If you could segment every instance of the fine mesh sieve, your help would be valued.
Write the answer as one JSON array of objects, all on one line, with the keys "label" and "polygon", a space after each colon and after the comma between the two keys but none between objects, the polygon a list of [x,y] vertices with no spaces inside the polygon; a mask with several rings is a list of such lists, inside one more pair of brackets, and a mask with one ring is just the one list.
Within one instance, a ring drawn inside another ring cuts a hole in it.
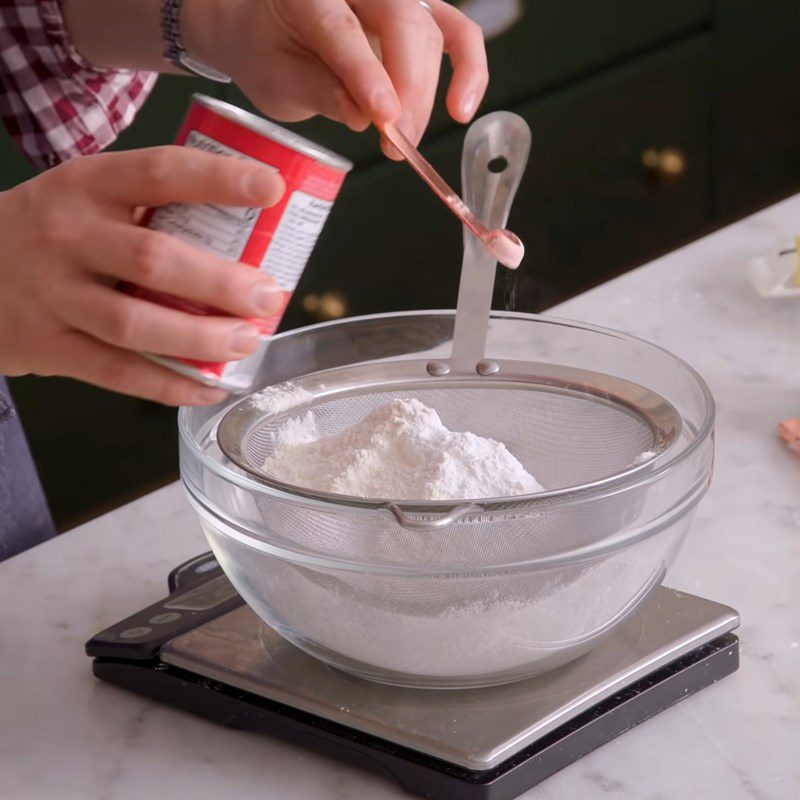
[{"label": "fine mesh sieve", "polygon": [[[583,505],[579,496],[593,487],[627,483],[635,472],[650,468],[636,460],[644,451],[662,452],[680,431],[680,419],[671,404],[636,385],[598,374],[543,365],[526,383],[494,377],[473,381],[443,378],[416,384],[411,376],[426,365],[412,360],[384,364],[335,370],[296,380],[290,393],[305,387],[314,398],[272,416],[253,409],[258,399],[243,402],[218,430],[219,443],[240,424],[246,428],[222,448],[230,458],[266,484],[293,495],[301,502],[287,502],[278,496],[261,496],[257,502],[263,525],[284,537],[288,546],[363,563],[392,564],[447,570],[468,568],[458,576],[432,575],[414,580],[331,570],[321,571],[286,564],[280,572],[292,573],[286,588],[313,585],[339,599],[348,596],[366,608],[380,607],[422,616],[498,597],[508,603],[542,602],[569,593],[569,585],[598,570],[613,582],[606,594],[619,593],[620,605],[654,580],[652,573],[608,560],[601,565],[581,564],[551,574],[545,570],[534,573],[512,567],[485,573],[482,565],[517,565],[532,557],[590,545],[614,535],[636,521],[645,493],[630,491]],[[445,425],[501,441],[549,491],[532,496],[433,503],[354,498],[327,494],[281,483],[260,468],[273,451],[279,430],[313,410],[318,432],[324,436],[335,435],[389,400],[414,398],[437,411]],[[303,504],[302,498],[323,499],[341,507],[341,514]],[[560,371],[583,379],[578,385],[558,380]],[[500,375],[511,372],[510,362],[501,362]],[[383,514],[353,513],[359,510],[384,510]],[[387,507],[400,524],[384,513]],[[364,385],[368,375],[375,385]]]},{"label": "fine mesh sieve", "polygon": [[[641,386],[600,373],[533,362],[499,361],[496,374],[475,379],[453,372],[442,377],[422,379],[429,361],[402,360],[341,368],[305,376],[244,400],[228,412],[219,427],[218,440],[227,457],[254,477],[283,490],[305,496],[361,505],[392,501],[397,498],[359,498],[330,494],[286,483],[264,471],[264,462],[274,454],[281,432],[312,414],[319,437],[334,436],[353,426],[377,408],[395,400],[415,399],[436,411],[445,426],[503,442],[524,467],[549,491],[574,491],[622,477],[644,467],[674,441],[680,430],[680,415],[665,399]],[[462,498],[481,501],[482,506],[525,502],[520,498]],[[411,499],[395,505],[444,508],[454,503],[433,503]]]}]

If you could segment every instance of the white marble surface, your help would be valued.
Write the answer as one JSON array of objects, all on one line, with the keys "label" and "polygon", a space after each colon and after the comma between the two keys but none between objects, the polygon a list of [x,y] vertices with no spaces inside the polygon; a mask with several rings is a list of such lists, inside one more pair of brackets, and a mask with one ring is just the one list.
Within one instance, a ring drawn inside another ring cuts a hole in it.
[{"label": "white marble surface", "polygon": [[[714,483],[668,583],[736,607],[743,614],[741,671],[636,728],[531,790],[526,798],[700,798],[786,800],[800,796],[800,460],[779,444],[774,427],[783,417],[800,415],[800,301],[762,299],[745,283],[742,264],[800,226],[800,195],[565,304],[553,313],[630,331],[660,344],[690,361],[709,382],[718,404],[718,464]],[[93,679],[83,642],[99,629],[162,597],[169,568],[204,549],[204,540],[178,486],[171,486],[0,565],[0,799],[129,800],[156,796],[216,800],[220,797],[307,800],[383,799],[405,797],[391,782],[268,738],[232,731],[147,701]]]}]

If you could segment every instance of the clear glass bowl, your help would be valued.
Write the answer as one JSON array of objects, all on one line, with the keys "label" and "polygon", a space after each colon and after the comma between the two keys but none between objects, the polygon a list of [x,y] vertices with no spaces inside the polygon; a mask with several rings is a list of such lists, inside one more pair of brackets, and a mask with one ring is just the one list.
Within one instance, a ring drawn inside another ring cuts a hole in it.
[{"label": "clear glass bowl", "polygon": [[[584,324],[531,315],[493,312],[486,353],[496,359],[527,359],[602,372],[647,387],[671,403],[683,421],[680,436],[663,454],[622,478],[575,491],[546,493],[521,509],[514,504],[464,516],[435,531],[407,530],[388,509],[335,503],[286,493],[251,478],[223,456],[214,434],[226,407],[181,410],[179,416],[181,478],[211,547],[227,575],[249,606],[294,645],[330,664],[361,677],[395,685],[438,688],[480,687],[524,679],[566,663],[589,651],[612,632],[660,585],[687,534],[695,508],[707,490],[712,471],[714,406],[708,387],[691,367],[670,353],[637,338]],[[313,371],[372,360],[449,356],[455,312],[431,311],[365,317],[312,326],[275,337],[258,385],[277,383]],[[356,541],[371,541],[368,559]]]}]

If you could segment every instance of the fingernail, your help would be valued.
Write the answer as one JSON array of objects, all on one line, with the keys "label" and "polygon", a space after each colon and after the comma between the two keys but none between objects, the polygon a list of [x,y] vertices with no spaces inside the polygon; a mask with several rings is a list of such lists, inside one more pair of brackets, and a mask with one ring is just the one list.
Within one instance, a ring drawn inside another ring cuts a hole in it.
[{"label": "fingernail", "polygon": [[385,122],[394,121],[400,112],[399,100],[393,92],[383,87],[378,87],[372,95],[372,100],[371,104],[374,115],[378,117],[380,122]]},{"label": "fingernail", "polygon": [[[397,128],[413,146],[417,146],[419,138],[414,125],[410,120],[402,120],[395,124]],[[397,160],[403,160],[404,156],[391,142],[388,137],[384,137],[384,152],[390,159]]]},{"label": "fingernail", "polygon": [[270,316],[277,313],[281,310],[283,303],[283,292],[276,284],[263,283],[254,287],[251,292],[251,302],[257,314],[265,316]]},{"label": "fingernail", "polygon": [[461,103],[461,112],[465,119],[471,119],[477,108],[479,97],[477,91],[471,91],[466,94]]},{"label": "fingernail", "polygon": [[398,126],[409,141],[416,147],[421,139],[421,135],[417,133],[417,128],[411,120],[401,121],[401,122]]},{"label": "fingernail", "polygon": [[370,125],[370,120],[364,117],[359,118],[354,118],[350,120],[347,124],[348,128],[354,132],[359,133],[363,133]]},{"label": "fingernail", "polygon": [[220,402],[226,398],[227,394],[224,390],[207,387],[202,387],[194,391],[192,397],[193,403],[197,405],[210,405]]},{"label": "fingernail", "polygon": [[257,347],[259,339],[259,331],[255,326],[247,324],[243,324],[233,328],[230,334],[230,351],[235,354],[247,354],[253,351]]},{"label": "fingernail", "polygon": [[387,139],[389,138],[384,138],[383,143],[383,147],[385,155],[390,159],[397,161],[402,161],[403,157],[399,150]]},{"label": "fingernail", "polygon": [[277,202],[282,193],[282,180],[280,176],[277,172],[270,172],[263,168],[249,174],[245,180],[245,189],[256,204],[271,204]]}]

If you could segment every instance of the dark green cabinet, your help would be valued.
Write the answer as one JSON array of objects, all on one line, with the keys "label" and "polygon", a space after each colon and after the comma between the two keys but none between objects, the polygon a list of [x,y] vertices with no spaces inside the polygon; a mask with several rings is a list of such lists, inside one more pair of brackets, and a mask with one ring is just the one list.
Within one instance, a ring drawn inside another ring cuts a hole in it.
[{"label": "dark green cabinet", "polygon": [[[488,39],[487,48],[493,78],[487,93],[486,105],[491,108],[512,107],[533,95],[559,91],[614,65],[690,36],[709,27],[713,20],[713,4],[708,0],[673,0],[667,3],[642,2],[638,0],[553,0],[547,3],[536,0],[470,0],[462,5],[476,17],[491,20],[490,25],[498,25],[498,18],[516,8],[518,19],[510,28]],[[434,119],[434,129],[447,122],[441,103]]]},{"label": "dark green cabinet", "polygon": [[759,3],[754,0],[724,0],[720,5],[717,38],[720,45],[715,52],[716,65],[713,146],[716,173],[713,220],[728,220],[800,190],[800,4],[794,0],[775,0]]},{"label": "dark green cabinet", "polygon": [[[492,82],[482,112],[503,108],[522,114],[532,127],[534,149],[509,225],[525,239],[529,255],[518,274],[501,272],[495,305],[537,311],[650,259],[752,210],[800,189],[800,5],[794,0],[673,0],[666,4],[637,0],[466,0],[461,5],[487,22]],[[374,132],[355,134],[325,120],[313,119],[292,127],[354,160],[355,164],[283,323],[289,328],[325,317],[424,307],[453,307],[461,257],[461,232],[457,223],[407,167],[381,158]],[[64,380],[25,378],[11,382],[58,521],[64,527],[176,477],[174,411]],[[237,89],[186,78],[164,77],[117,149],[171,142],[193,90],[247,104]],[[450,182],[458,184],[463,129],[447,117],[440,99],[422,148]],[[34,174],[4,135],[0,137],[0,188],[7,188]]]}]

